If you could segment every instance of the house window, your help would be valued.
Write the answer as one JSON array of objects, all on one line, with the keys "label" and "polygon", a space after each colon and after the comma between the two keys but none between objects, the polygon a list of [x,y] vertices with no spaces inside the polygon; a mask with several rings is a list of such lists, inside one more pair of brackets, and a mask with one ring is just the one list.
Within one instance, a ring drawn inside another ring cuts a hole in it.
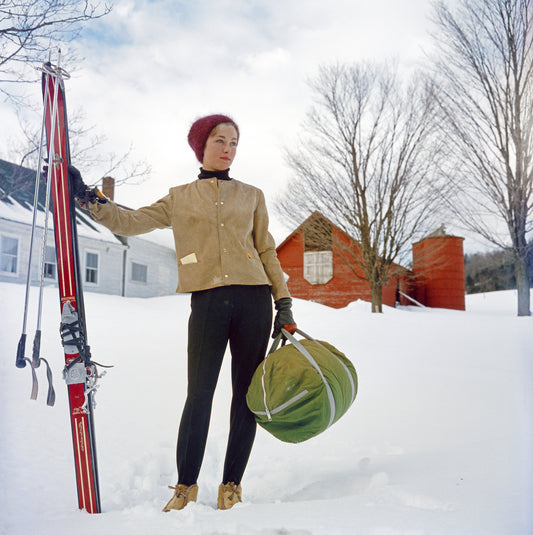
[{"label": "house window", "polygon": [[0,238],[0,271],[2,272],[15,274],[17,273],[18,255],[18,240],[19,239],[3,235]]},{"label": "house window", "polygon": [[51,279],[55,280],[56,278],[57,269],[56,260],[56,256],[54,247],[47,246],[46,248],[44,268],[44,278]]},{"label": "house window", "polygon": [[325,284],[331,280],[333,276],[333,256],[332,251],[313,251],[304,253],[304,278],[311,284]]},{"label": "house window", "polygon": [[135,282],[147,283],[147,274],[148,266],[143,264],[135,263],[137,262],[132,262],[131,267],[132,267],[131,274],[131,280]]},{"label": "house window", "polygon": [[94,284],[98,284],[98,270],[99,258],[97,253],[90,252],[86,252],[85,278],[86,283]]}]

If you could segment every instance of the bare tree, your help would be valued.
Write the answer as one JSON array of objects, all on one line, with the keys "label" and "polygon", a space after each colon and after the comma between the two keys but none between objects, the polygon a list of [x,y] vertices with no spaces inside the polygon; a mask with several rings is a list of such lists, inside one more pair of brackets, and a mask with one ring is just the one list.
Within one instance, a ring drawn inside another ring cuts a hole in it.
[{"label": "bare tree", "polygon": [[356,248],[337,246],[334,251],[357,273],[362,271],[370,286],[373,312],[382,312],[382,289],[393,273],[391,268],[415,236],[427,231],[429,223],[434,224],[437,199],[437,180],[434,174],[435,162],[441,152],[434,142],[433,123],[434,108],[430,93],[423,80],[417,78],[407,87],[399,82],[395,68],[366,65],[321,67],[317,78],[310,83],[316,97],[316,104],[309,114],[303,128],[304,134],[297,149],[287,153],[288,163],[295,173],[280,203],[280,212],[297,223],[315,211],[324,215],[359,244]]},{"label": "bare tree", "polygon": [[[88,21],[99,18],[109,13],[111,9],[106,3],[83,0],[2,0],[0,4],[0,83],[25,82],[34,81],[35,76],[27,77],[29,67],[39,65],[48,59],[48,51],[52,48],[71,41],[77,37],[83,26]],[[6,95],[11,97],[11,92],[4,86],[0,91]]]},{"label": "bare tree", "polygon": [[[134,149],[132,145],[123,153],[119,154],[102,150],[106,145],[105,137],[94,132],[94,127],[87,127],[84,115],[78,111],[70,116],[68,124],[69,130],[70,152],[72,162],[83,171],[86,176],[86,170],[92,170],[88,175],[94,177],[88,179],[88,186],[100,185],[104,176],[112,176],[117,187],[124,184],[138,184],[148,179],[151,173],[151,165],[145,161],[134,158]],[[40,138],[40,131],[19,117],[19,121],[23,137],[21,141],[10,151],[10,159],[20,167],[4,184],[3,190],[0,194],[0,199],[15,192],[33,187],[28,180],[28,169],[36,169],[38,162],[38,158]],[[94,178],[95,168],[98,174]]]},{"label": "bare tree", "polygon": [[[95,126],[87,126],[85,116],[80,110],[69,116],[68,122],[71,160],[74,164],[82,169],[97,169],[100,178],[92,179],[91,186],[100,184],[102,176],[112,176],[115,180],[115,185],[119,186],[123,184],[136,185],[149,178],[152,166],[145,161],[135,159],[134,155],[135,151],[132,143],[125,152],[121,154],[106,151],[102,148],[107,146],[107,138],[103,135],[95,132]],[[20,150],[19,154],[23,156],[26,163],[36,165],[39,148],[39,133],[24,123],[20,123],[24,134],[26,150]]]},{"label": "bare tree", "polygon": [[[22,119],[21,109],[30,107],[27,101],[18,100],[11,91],[7,89],[7,84],[17,82],[36,83],[42,74],[33,71],[32,66],[39,66],[47,59],[50,49],[72,41],[79,35],[85,24],[108,14],[111,10],[111,4],[107,2],[82,0],[0,0],[0,82],[5,84],[0,90],[5,95],[14,100],[14,107],[18,114],[23,136],[17,147],[11,150],[11,159],[26,168],[36,166],[39,141],[40,136],[35,127]],[[83,115],[78,111],[69,117],[70,145],[72,161],[82,169],[97,168],[100,172],[100,176],[114,176],[116,186],[125,183],[138,183],[148,178],[152,167],[144,161],[133,159],[133,146],[121,155],[101,151],[105,143],[105,137],[94,133],[94,127],[87,127]],[[9,186],[3,194],[7,195],[19,188],[27,188],[27,183],[25,171],[9,180]],[[97,184],[102,179],[96,179],[91,185]]]},{"label": "bare tree", "polygon": [[456,195],[447,198],[449,205],[466,227],[482,236],[490,242],[512,253],[517,284],[517,310],[519,316],[530,315],[530,296],[527,269],[527,236],[532,231],[533,185],[533,6],[530,0],[461,0],[457,8],[452,10],[442,2],[435,4],[436,41],[438,54],[435,64],[436,86],[438,90],[435,95],[440,107],[442,131],[449,143],[450,153],[449,165],[445,171]]}]

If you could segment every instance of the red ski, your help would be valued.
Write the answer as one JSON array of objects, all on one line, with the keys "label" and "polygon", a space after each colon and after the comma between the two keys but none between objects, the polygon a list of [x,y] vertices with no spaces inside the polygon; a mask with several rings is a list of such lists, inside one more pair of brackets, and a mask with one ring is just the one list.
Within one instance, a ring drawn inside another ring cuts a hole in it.
[{"label": "red ski", "polygon": [[91,360],[90,350],[87,341],[81,273],[78,251],[78,242],[74,195],[69,184],[67,167],[70,163],[67,117],[65,99],[64,78],[68,78],[68,73],[48,63],[43,66],[42,82],[48,154],[49,174],[53,215],[61,314],[61,334],[65,355],[64,377],[67,382],[79,507],[90,513],[101,513],[94,427],[93,402],[94,390],[98,376],[95,364]]}]

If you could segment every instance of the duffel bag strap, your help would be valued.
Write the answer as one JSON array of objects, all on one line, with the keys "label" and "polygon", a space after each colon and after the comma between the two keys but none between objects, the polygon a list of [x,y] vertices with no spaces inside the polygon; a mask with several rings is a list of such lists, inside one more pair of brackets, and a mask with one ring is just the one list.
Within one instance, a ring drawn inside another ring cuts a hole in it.
[{"label": "duffel bag strap", "polygon": [[271,354],[278,349],[280,342],[283,347],[286,343],[286,339],[280,331],[280,334],[274,339],[272,344],[267,354],[267,357]]},{"label": "duffel bag strap", "polygon": [[[273,420],[272,419],[271,412],[269,409],[267,402],[267,397],[265,381],[266,368],[266,364],[269,357],[272,354],[276,351],[281,343],[282,348],[286,343],[288,338],[281,333],[283,332],[287,333],[287,331],[282,328],[282,332],[274,339],[268,352],[262,364],[262,373],[261,382],[263,393],[263,401],[266,415],[269,421]],[[303,336],[307,338],[312,339],[307,335],[297,329],[296,332],[299,332]]]},{"label": "duffel bag strap", "polygon": [[[267,354],[269,355],[278,349],[280,342],[283,347],[285,345],[288,337],[283,333],[291,334],[282,327],[280,334],[274,339],[272,344]],[[318,342],[313,338],[299,329],[297,329],[293,332],[300,334],[303,337],[314,342]]]},{"label": "duffel bag strap", "polygon": [[[357,393],[354,380],[350,371],[344,362],[337,356],[338,361],[346,373],[351,386],[352,391],[352,395],[351,402],[355,401],[356,393]],[[296,329],[296,333],[300,334],[303,337],[309,340],[314,342],[327,350],[324,345],[299,329]]]},{"label": "duffel bag strap", "polygon": [[[306,357],[309,362],[318,373],[325,386],[330,406],[330,419],[328,425],[328,427],[334,422],[336,408],[335,401],[332,390],[323,373],[316,361],[303,345],[289,332],[282,328],[281,332],[288,340],[301,353]],[[295,332],[306,338],[315,342],[317,342],[298,328]]]}]

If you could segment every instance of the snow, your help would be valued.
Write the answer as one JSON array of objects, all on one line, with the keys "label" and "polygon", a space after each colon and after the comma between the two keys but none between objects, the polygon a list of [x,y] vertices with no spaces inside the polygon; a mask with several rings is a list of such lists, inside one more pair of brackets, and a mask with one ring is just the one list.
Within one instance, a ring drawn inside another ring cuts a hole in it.
[{"label": "snow", "polygon": [[[114,243],[121,243],[119,239],[110,231],[101,225],[96,225],[91,219],[89,215],[85,212],[78,210],[78,235],[95,240]],[[31,227],[33,219],[33,207],[26,203],[22,204],[8,195],[7,202],[0,202],[0,219],[27,224]],[[157,229],[146,235],[142,235],[141,239],[173,249],[175,246],[172,232],[170,228],[164,229]],[[43,229],[45,224],[45,214],[44,210],[37,210],[36,224],[38,228]],[[53,215],[49,214],[48,227],[50,232],[53,232],[54,225],[53,220]]]},{"label": "snow", "polygon": [[[22,204],[12,197],[8,196],[6,201],[0,202],[0,218],[7,220],[25,224],[31,227],[33,220],[33,207],[27,203]],[[79,235],[96,240],[114,243],[121,243],[112,232],[100,225],[95,225],[94,222],[87,224],[90,219],[88,215],[83,214],[83,221],[80,222],[79,218],[80,214],[78,212],[78,223],[77,227]],[[44,210],[37,210],[36,223],[37,228],[44,229],[45,223],[45,214]],[[53,219],[53,214],[49,212],[48,223],[48,230],[53,233],[54,224]]]},{"label": "snow", "polygon": [[[333,343],[350,357],[359,374],[359,394],[349,412],[325,433],[299,445],[281,443],[259,428],[252,456],[242,483],[244,501],[229,511],[218,511],[215,504],[227,438],[230,391],[228,357],[224,364],[216,395],[208,444],[199,482],[199,501],[180,512],[160,512],[172,493],[166,486],[175,484],[175,440],[186,389],[186,329],[190,298],[180,295],[146,299],[125,298],[85,293],[89,337],[95,361],[116,366],[103,377],[96,398],[96,430],[103,514],[93,516],[77,509],[66,391],[61,375],[63,357],[58,335],[59,315],[57,289],[45,288],[42,355],[51,361],[57,398],[55,408],[46,407],[44,369],[38,369],[41,389],[38,401],[30,401],[31,371],[14,367],[22,322],[24,287],[0,282],[0,533],[12,535],[158,534],[203,535],[386,535],[407,534],[524,535],[533,533],[533,318],[515,317],[515,292],[498,292],[467,297],[467,312],[409,307],[385,310],[383,315],[370,314],[368,303],[355,302],[340,311],[296,299],[293,312],[300,327],[313,336]],[[32,311],[28,324],[27,355],[35,327],[35,295],[31,293]]]},{"label": "snow", "polygon": [[163,229],[156,229],[147,234],[144,234],[136,237],[174,250],[175,250],[175,244],[173,232],[170,227]]}]

